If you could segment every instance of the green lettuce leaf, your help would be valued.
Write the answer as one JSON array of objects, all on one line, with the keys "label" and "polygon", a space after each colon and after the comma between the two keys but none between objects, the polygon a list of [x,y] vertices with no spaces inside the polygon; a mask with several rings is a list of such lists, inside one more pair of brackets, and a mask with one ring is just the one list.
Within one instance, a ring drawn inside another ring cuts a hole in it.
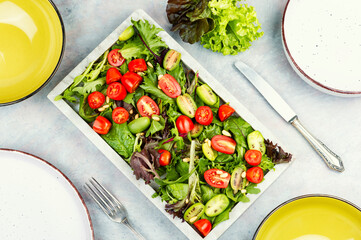
[{"label": "green lettuce leaf", "polygon": [[237,143],[238,144],[244,148],[247,148],[247,145],[246,138],[248,134],[254,131],[250,124],[248,123],[240,117],[231,116],[226,120],[224,122],[224,129],[232,132],[235,139]]},{"label": "green lettuce leaf", "polygon": [[256,13],[253,7],[246,4],[240,4],[237,7],[237,0],[211,0],[208,5],[210,7],[215,24],[215,28],[202,36],[201,42],[204,47],[210,49],[215,52],[220,52],[226,55],[235,55],[246,50],[251,46],[251,42],[257,39],[263,35],[263,32],[259,31],[261,27],[256,15]]},{"label": "green lettuce leaf", "polygon": [[129,131],[127,123],[119,124],[117,124],[113,122],[110,131],[105,135],[101,135],[102,138],[119,154],[125,158],[129,158],[132,154],[135,141],[135,138],[131,132]]},{"label": "green lettuce leaf", "polygon": [[153,56],[151,53],[145,46],[140,39],[139,36],[135,36],[133,40],[131,41],[126,41],[126,42],[122,48],[121,47],[120,52],[124,58],[128,60],[134,58],[142,58],[146,60],[147,61],[149,61]]},{"label": "green lettuce leaf", "polygon": [[[144,41],[147,45],[155,54],[159,55],[162,50],[168,47],[164,41],[157,34],[162,31],[164,30],[160,28],[158,28],[152,24],[150,24],[146,19],[145,21],[141,20],[136,21],[132,20],[132,22],[138,31]],[[141,41],[140,44],[144,46],[144,43],[143,45]]]},{"label": "green lettuce leaf", "polygon": [[161,120],[157,121],[153,119],[149,128],[146,133],[146,137],[150,136],[148,135],[153,135],[155,133],[164,129],[165,127],[165,120],[162,116],[154,115],[160,118],[160,119]]}]

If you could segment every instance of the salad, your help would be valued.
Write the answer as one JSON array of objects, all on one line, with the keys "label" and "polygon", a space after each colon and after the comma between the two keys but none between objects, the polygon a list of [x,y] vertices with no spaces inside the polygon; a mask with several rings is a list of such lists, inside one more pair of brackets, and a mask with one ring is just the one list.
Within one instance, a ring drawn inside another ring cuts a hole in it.
[{"label": "salad", "polygon": [[283,151],[281,147],[264,138],[261,133],[255,129],[234,111],[231,103],[226,103],[190,68],[181,61],[181,53],[173,49],[169,49],[165,42],[157,35],[161,30],[145,21],[139,20],[132,23],[119,37],[118,41],[98,59],[90,63],[83,73],[75,78],[73,83],[54,100],[65,99],[78,113],[132,168],[137,179],[142,178],[146,184],[155,182],[158,187],[153,197],[159,197],[166,202],[165,210],[175,217],[179,217],[193,226],[204,237],[221,222],[229,219],[229,213],[237,203],[250,201],[247,195],[260,193],[256,185],[264,180],[264,176],[277,164],[291,161],[292,155]]}]

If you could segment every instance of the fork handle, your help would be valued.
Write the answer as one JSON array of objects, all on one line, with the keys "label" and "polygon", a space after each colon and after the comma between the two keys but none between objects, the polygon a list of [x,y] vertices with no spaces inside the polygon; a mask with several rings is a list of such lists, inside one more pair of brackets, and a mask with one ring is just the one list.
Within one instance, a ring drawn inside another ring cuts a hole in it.
[{"label": "fork handle", "polygon": [[141,240],[145,240],[145,238],[132,227],[127,218],[123,218],[125,219],[121,222],[128,227],[134,234],[137,238]]}]

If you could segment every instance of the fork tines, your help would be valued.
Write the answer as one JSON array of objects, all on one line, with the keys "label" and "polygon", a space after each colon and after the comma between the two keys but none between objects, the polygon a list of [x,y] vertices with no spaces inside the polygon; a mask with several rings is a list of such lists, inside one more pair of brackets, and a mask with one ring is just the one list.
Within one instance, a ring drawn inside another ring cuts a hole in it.
[{"label": "fork tines", "polygon": [[108,216],[110,216],[120,209],[124,208],[120,202],[114,196],[92,177],[92,178],[88,179],[90,184],[86,183],[85,182],[84,188],[95,201]]}]

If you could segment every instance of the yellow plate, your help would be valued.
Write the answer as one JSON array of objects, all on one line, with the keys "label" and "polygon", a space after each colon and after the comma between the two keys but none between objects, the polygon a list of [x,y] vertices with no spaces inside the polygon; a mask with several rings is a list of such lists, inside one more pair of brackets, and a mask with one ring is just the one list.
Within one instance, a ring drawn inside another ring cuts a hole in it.
[{"label": "yellow plate", "polygon": [[41,88],[49,80],[56,70],[61,59],[64,45],[64,37],[63,24],[60,16],[52,2],[48,0],[0,0],[0,105],[4,105],[20,101],[30,96]]},{"label": "yellow plate", "polygon": [[261,224],[254,237],[255,240],[361,240],[361,210],[356,206],[342,199],[333,196],[315,195],[307,195],[292,199],[281,205],[271,212]]}]

